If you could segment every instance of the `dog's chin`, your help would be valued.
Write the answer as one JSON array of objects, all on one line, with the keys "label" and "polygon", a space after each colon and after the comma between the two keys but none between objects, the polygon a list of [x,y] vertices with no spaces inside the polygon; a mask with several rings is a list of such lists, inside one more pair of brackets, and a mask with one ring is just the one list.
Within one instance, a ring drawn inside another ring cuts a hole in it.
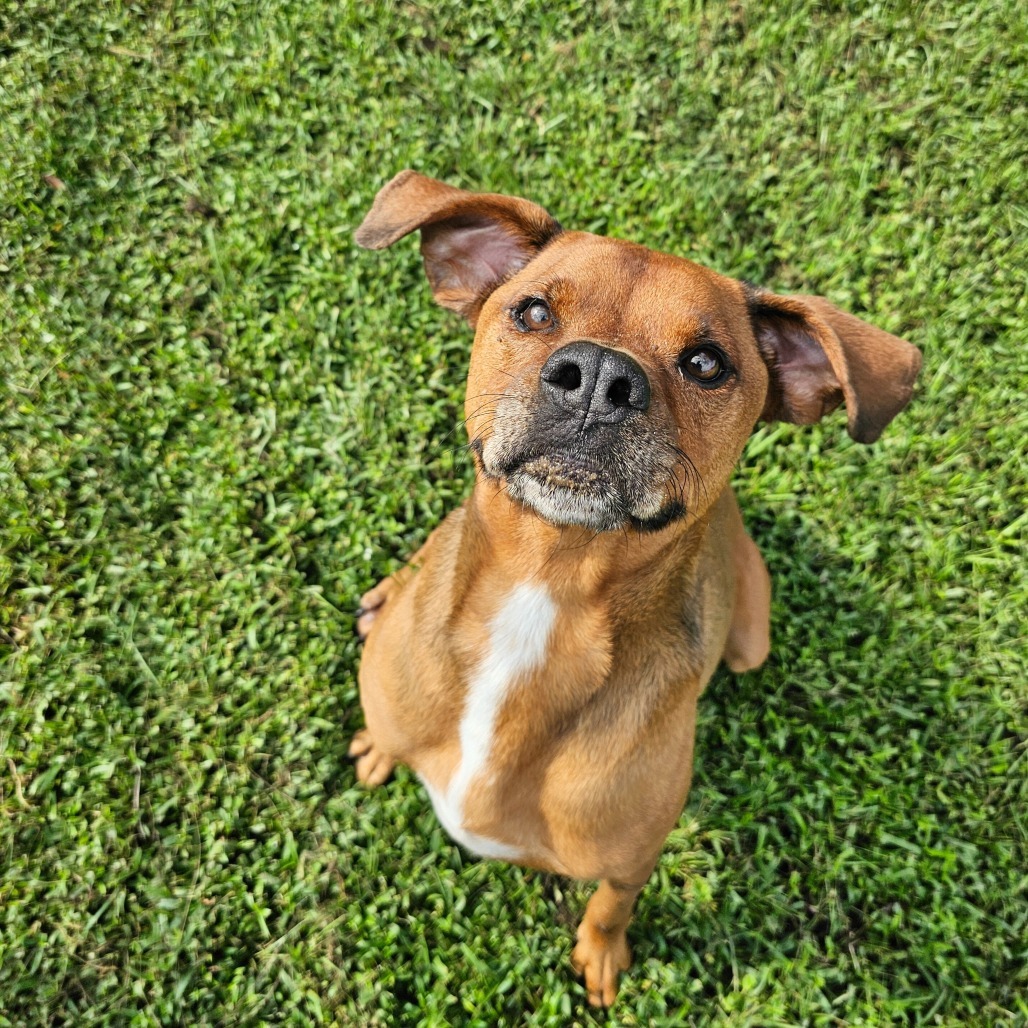
[{"label": "dog's chin", "polygon": [[619,492],[599,470],[575,463],[556,462],[546,458],[537,458],[509,471],[504,478],[506,491],[511,498],[527,507],[548,523],[557,527],[577,526],[599,533],[631,527],[641,531],[655,531],[684,515],[684,509],[677,502],[663,502],[662,493],[654,491],[637,503],[633,503]]},{"label": "dog's chin", "polygon": [[602,489],[585,489],[552,484],[520,469],[507,476],[505,484],[508,495],[533,511],[548,523],[558,527],[579,526],[596,532],[611,531],[620,527],[630,518],[624,504],[613,492]]}]

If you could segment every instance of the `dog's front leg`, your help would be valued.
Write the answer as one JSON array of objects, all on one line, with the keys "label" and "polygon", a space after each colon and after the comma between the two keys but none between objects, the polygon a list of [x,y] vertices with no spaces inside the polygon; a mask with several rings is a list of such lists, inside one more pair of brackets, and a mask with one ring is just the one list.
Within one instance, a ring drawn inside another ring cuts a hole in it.
[{"label": "dog's front leg", "polygon": [[611,1006],[616,998],[618,975],[629,967],[632,959],[625,932],[631,919],[635,901],[652,870],[655,861],[633,882],[624,882],[610,879],[603,880],[589,902],[577,933],[577,943],[572,955],[572,962],[576,972],[584,977],[589,1003],[594,1006]]}]

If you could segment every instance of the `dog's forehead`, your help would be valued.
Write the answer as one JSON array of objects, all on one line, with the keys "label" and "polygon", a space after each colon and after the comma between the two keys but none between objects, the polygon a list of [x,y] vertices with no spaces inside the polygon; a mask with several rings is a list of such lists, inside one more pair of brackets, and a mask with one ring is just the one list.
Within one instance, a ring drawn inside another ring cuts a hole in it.
[{"label": "dog's forehead", "polygon": [[732,320],[745,305],[741,288],[737,282],[689,260],[664,253],[628,241],[581,232],[564,232],[553,240],[509,283],[518,291],[543,293],[560,304],[586,303],[594,309],[599,308],[618,320],[663,319],[686,325],[694,321],[699,331],[712,320]]}]

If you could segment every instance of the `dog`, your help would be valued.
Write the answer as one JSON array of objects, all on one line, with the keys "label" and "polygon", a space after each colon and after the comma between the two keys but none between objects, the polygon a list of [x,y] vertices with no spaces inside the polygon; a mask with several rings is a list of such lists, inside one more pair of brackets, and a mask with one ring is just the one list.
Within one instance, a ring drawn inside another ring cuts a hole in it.
[{"label": "dog", "polygon": [[735,673],[760,667],[769,652],[770,579],[759,551],[745,530],[729,479],[758,420],[811,424],[844,403],[851,437],[870,444],[909,400],[922,357],[915,347],[812,296],[781,296],[638,244],[565,229],[545,210],[524,198],[464,191],[407,169],[381,188],[355,237],[360,246],[379,250],[418,230],[425,270],[436,301],[466,318],[474,330],[464,412],[476,474],[471,497],[436,528],[406,566],[362,596],[355,624],[365,643],[358,684],[366,724],[349,746],[359,782],[377,787],[400,761],[417,772],[447,833],[472,853],[600,883],[580,922],[572,960],[595,1007],[614,1003],[619,974],[631,964],[626,932],[635,901],[683,807],[690,786],[698,698],[721,660]]}]

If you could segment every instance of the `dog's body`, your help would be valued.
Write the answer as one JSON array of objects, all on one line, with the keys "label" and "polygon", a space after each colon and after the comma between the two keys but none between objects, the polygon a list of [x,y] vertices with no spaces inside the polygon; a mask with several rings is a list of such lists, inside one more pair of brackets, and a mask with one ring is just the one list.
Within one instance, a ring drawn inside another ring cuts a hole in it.
[{"label": "dog's body", "polygon": [[853,437],[870,442],[907,401],[921,360],[917,349],[814,298],[781,298],[634,244],[563,230],[546,212],[522,199],[464,192],[405,171],[382,190],[358,234],[358,242],[379,249],[420,228],[425,265],[437,299],[477,326],[465,408],[478,473],[473,495],[435,530],[409,565],[364,596],[357,628],[367,641],[359,681],[367,725],[350,746],[361,781],[379,785],[399,760],[416,770],[449,834],[475,853],[602,883],[584,913],[573,958],[594,1004],[613,1002],[618,972],[630,963],[625,933],[633,905],[689,792],[697,699],[722,657],[735,672],[760,666],[768,652],[770,584],[762,559],[744,529],[728,479],[754,425],[761,416],[810,423],[845,400]]}]

